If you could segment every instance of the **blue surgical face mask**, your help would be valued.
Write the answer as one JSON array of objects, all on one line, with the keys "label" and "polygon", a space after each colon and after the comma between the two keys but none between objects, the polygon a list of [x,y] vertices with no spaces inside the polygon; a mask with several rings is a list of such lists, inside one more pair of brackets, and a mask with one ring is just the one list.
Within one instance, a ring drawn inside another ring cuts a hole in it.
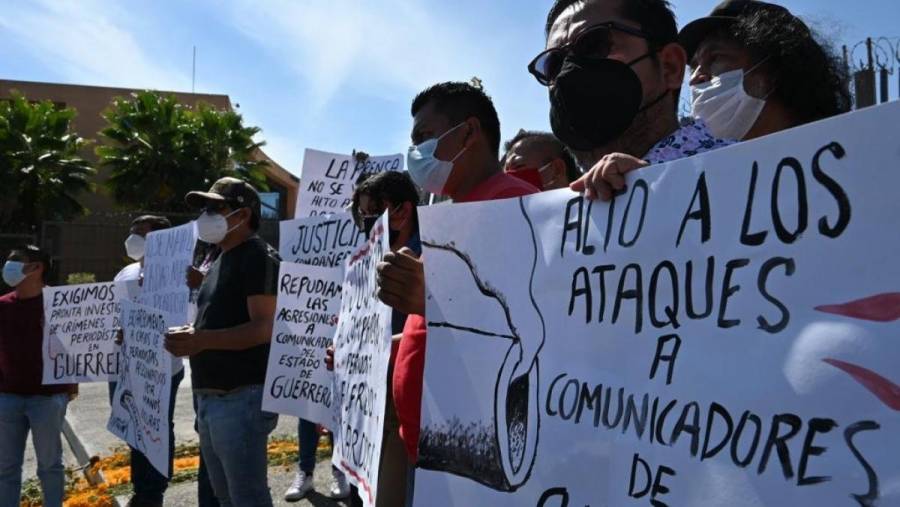
[{"label": "blue surgical face mask", "polygon": [[407,166],[410,176],[417,185],[427,192],[443,196],[443,189],[453,169],[453,164],[466,149],[464,146],[451,161],[445,161],[437,159],[434,154],[437,149],[440,140],[466,123],[462,122],[440,136],[410,147],[407,158]]},{"label": "blue surgical face mask", "polygon": [[11,287],[16,287],[25,279],[27,275],[24,271],[25,263],[17,261],[7,261],[3,267],[2,276],[4,283]]}]

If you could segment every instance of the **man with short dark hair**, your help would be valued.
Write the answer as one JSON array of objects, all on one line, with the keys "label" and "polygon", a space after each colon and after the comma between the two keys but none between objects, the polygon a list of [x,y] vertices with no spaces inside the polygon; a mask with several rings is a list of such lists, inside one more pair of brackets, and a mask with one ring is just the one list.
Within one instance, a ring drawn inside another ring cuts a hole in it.
[{"label": "man with short dark hair", "polygon": [[708,16],[691,22],[680,31],[679,40],[686,50],[691,69],[692,113],[694,117],[702,119],[716,136],[737,140],[752,139],[849,111],[852,103],[848,87],[848,78],[841,61],[828,45],[801,20],[783,6],[755,0],[726,0],[719,4]]},{"label": "man with short dark hair", "polygon": [[561,142],[552,133],[520,130],[514,138],[506,142],[505,147],[506,152],[502,159],[505,172],[528,182],[543,191],[563,188],[567,188],[582,175],[574,159]]},{"label": "man with short dark hair", "polygon": [[624,173],[636,168],[694,155],[726,144],[708,132],[702,121],[679,123],[677,118],[678,98],[683,81],[687,56],[677,40],[677,28],[674,15],[667,0],[557,0],[551,9],[546,24],[546,49],[529,64],[529,70],[540,83],[548,87],[551,105],[551,125],[554,133],[574,154],[582,167],[589,170],[570,187],[576,191],[584,191],[588,198],[611,199],[615,191],[624,188]]},{"label": "man with short dark hair", "polygon": [[[128,507],[162,507],[165,493],[169,483],[169,478],[159,473],[141,451],[130,446],[130,474],[133,487],[133,495],[128,503]],[[171,223],[167,217],[148,215],[142,215],[133,220],[124,244],[127,256],[137,262],[125,266],[115,277],[113,281],[136,281],[141,284],[143,271],[146,236],[151,232],[171,228]],[[175,447],[173,418],[178,388],[185,375],[181,358],[176,358],[173,362],[170,400],[168,412],[168,420],[170,436],[169,464],[171,470]],[[117,382],[109,382],[109,390],[110,404],[112,404]]]},{"label": "man with short dark hair", "polygon": [[220,246],[222,252],[210,268],[200,287],[196,322],[193,327],[173,329],[166,334],[165,348],[178,357],[190,356],[193,389],[197,397],[197,411],[201,450],[216,496],[223,506],[271,507],[272,502],[267,480],[267,442],[269,433],[276,427],[278,415],[261,410],[263,390],[276,303],[276,285],[280,259],[275,251],[257,235],[260,217],[260,198],[253,186],[234,178],[221,178],[206,192],[191,192],[186,197],[187,204],[205,210],[196,221],[200,240]]},{"label": "man with short dark hair", "polygon": [[[407,163],[411,178],[427,192],[450,196],[454,202],[472,202],[517,197],[538,192],[537,188],[502,171],[499,164],[500,124],[491,99],[479,88],[466,83],[442,83],[428,88],[417,96],[412,104],[413,125]],[[417,255],[407,247],[387,254],[378,266],[378,298],[397,311],[408,315],[396,355],[392,380],[392,392],[399,421],[399,433],[405,445],[410,463],[415,463],[417,455],[426,340],[424,273],[423,266]],[[406,500],[411,502],[414,474],[410,472]]]},{"label": "man with short dark hair", "polygon": [[65,484],[65,472],[62,460],[61,431],[68,403],[78,387],[70,384],[54,385],[42,385],[43,371],[43,289],[50,271],[50,257],[37,247],[31,245],[13,249],[3,266],[2,277],[4,282],[14,290],[0,297],[0,505],[7,507],[18,506],[21,494],[22,468],[27,437],[30,429],[37,461],[37,474],[40,481],[44,505],[50,507],[62,506]]}]

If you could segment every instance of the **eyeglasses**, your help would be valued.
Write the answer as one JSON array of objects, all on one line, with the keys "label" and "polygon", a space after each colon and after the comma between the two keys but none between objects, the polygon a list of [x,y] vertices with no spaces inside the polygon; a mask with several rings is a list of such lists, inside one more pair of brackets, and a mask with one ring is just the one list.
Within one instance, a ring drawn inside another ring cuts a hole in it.
[{"label": "eyeglasses", "polygon": [[228,201],[207,201],[202,210],[209,213],[219,213],[228,208],[233,206]]},{"label": "eyeglasses", "polygon": [[587,29],[571,42],[558,47],[548,49],[540,53],[528,66],[529,71],[543,86],[551,86],[554,82],[561,70],[566,56],[573,53],[579,56],[587,56],[600,59],[608,57],[611,47],[611,32],[614,30],[649,40],[649,35],[641,30],[616,22],[612,21],[599,24]]}]

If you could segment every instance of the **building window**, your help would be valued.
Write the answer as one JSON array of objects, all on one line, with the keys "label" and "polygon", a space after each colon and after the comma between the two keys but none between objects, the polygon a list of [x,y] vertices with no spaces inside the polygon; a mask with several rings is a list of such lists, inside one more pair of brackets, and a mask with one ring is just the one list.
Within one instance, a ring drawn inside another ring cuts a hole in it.
[{"label": "building window", "polygon": [[281,205],[282,197],[279,192],[260,192],[261,207],[261,214],[263,219],[272,219],[277,220],[281,218]]}]

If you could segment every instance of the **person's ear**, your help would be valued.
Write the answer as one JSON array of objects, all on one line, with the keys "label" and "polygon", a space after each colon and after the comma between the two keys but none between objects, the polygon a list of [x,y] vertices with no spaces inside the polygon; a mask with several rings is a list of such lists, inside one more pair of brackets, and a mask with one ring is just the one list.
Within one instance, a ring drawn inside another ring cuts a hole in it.
[{"label": "person's ear", "polygon": [[564,182],[569,183],[568,178],[568,168],[564,160],[560,158],[554,158],[551,163],[552,170],[558,182]]},{"label": "person's ear", "polygon": [[408,201],[401,204],[399,208],[398,213],[400,218],[405,221],[409,219],[412,215],[415,204]]},{"label": "person's ear", "polygon": [[463,147],[470,149],[474,144],[476,140],[482,133],[482,127],[478,118],[473,116],[467,119],[464,126],[460,128],[465,132],[465,136],[463,140]]},{"label": "person's ear", "polygon": [[666,86],[670,90],[679,90],[683,85],[687,63],[687,56],[683,47],[677,43],[669,43],[658,52],[663,80]]},{"label": "person's ear", "polygon": [[26,262],[23,271],[25,275],[36,273],[40,275],[39,271],[40,272],[43,268],[43,263],[39,262]]}]

